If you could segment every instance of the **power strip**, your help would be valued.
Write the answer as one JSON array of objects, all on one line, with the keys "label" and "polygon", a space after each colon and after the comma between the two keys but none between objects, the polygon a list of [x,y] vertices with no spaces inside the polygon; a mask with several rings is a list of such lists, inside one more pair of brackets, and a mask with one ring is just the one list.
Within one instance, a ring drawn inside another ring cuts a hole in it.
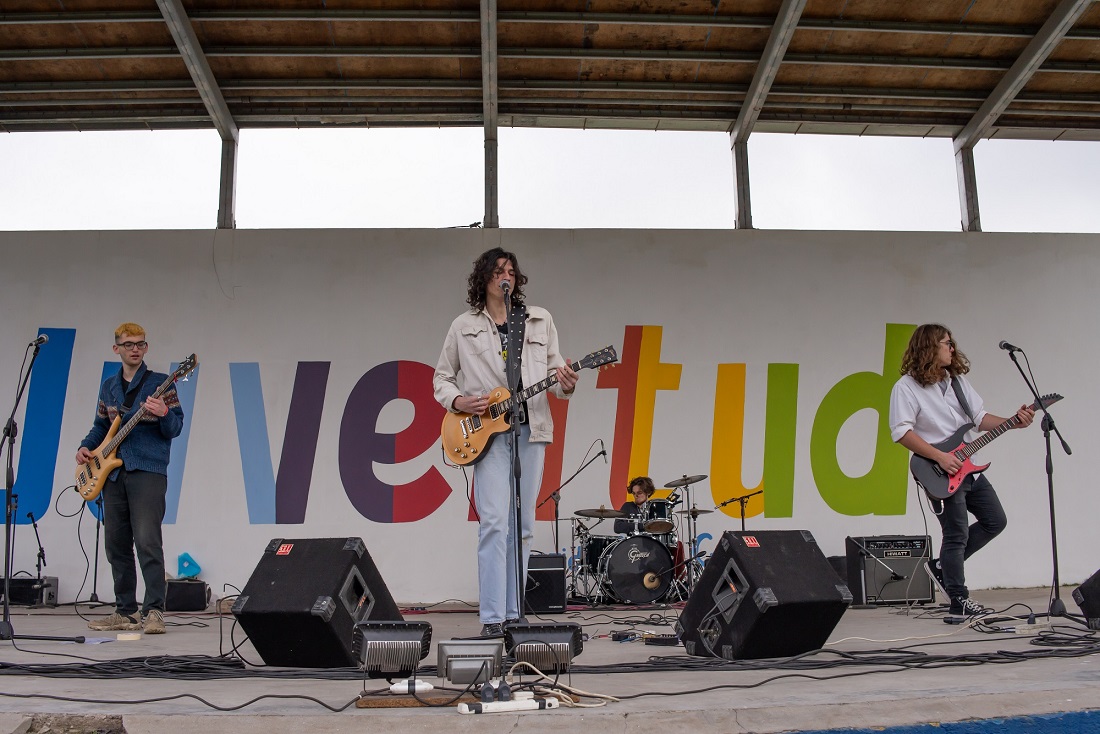
[{"label": "power strip", "polygon": [[1037,634],[1042,631],[1050,630],[1050,626],[1049,623],[1034,623],[1032,624],[1022,623],[1012,628],[1016,634]]},{"label": "power strip", "polygon": [[515,700],[503,702],[463,703],[458,704],[457,709],[460,714],[482,714],[553,709],[559,706],[558,700],[553,698],[536,698],[524,700]]}]

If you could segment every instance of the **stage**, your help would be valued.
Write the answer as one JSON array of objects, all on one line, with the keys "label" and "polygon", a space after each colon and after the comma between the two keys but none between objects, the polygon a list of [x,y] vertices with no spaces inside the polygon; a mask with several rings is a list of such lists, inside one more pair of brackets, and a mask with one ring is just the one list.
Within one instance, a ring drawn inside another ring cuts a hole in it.
[{"label": "stage", "polygon": [[[0,734],[12,731],[40,731],[49,714],[75,718],[53,719],[52,730],[151,732],[234,732],[347,731],[355,717],[373,717],[371,724],[397,731],[424,731],[444,726],[453,731],[502,731],[520,725],[528,732],[584,727],[637,731],[682,731],[697,728],[734,732],[772,732],[909,725],[1100,709],[1100,645],[1081,623],[1058,619],[1052,637],[944,624],[945,606],[848,608],[823,650],[793,659],[726,662],[684,655],[684,648],[611,640],[612,631],[669,634],[679,609],[658,604],[641,609],[583,608],[531,620],[579,623],[589,637],[565,681],[577,689],[621,698],[602,707],[473,716],[460,716],[454,708],[356,708],[360,693],[382,691],[386,681],[363,680],[356,670],[265,669],[249,642],[239,645],[245,666],[223,658],[243,637],[239,626],[230,640],[234,617],[211,614],[167,614],[167,634],[91,645],[17,638],[26,635],[115,637],[117,633],[92,633],[70,605],[51,609],[12,608],[16,640],[0,643],[3,679],[0,701]],[[405,611],[406,620],[432,623],[432,649],[420,667],[434,673],[437,642],[476,635],[481,626],[472,608],[455,605]],[[1047,609],[1047,589],[1003,589],[974,593],[979,602],[1014,615]],[[1067,587],[1060,594],[1072,614],[1078,612]],[[111,612],[110,608],[81,608],[85,616]]]}]

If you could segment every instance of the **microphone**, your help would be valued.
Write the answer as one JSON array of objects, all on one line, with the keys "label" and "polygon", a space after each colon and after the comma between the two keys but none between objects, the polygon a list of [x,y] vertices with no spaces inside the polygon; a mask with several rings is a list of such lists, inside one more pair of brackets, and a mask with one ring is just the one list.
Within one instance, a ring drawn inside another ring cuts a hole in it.
[{"label": "microphone", "polygon": [[48,335],[44,334],[40,334],[35,340],[31,342],[30,346],[34,346],[37,347],[46,344],[49,340]]},{"label": "microphone", "polygon": [[507,296],[511,287],[511,283],[507,280],[502,280],[501,283],[501,288]]},{"label": "microphone", "polygon": [[601,446],[601,453],[603,456],[606,465],[608,462],[607,457],[607,453],[605,448],[603,439],[599,439]]},{"label": "microphone", "polygon": [[1003,340],[998,343],[998,347],[1011,353],[1012,352],[1023,351],[1023,350],[1006,341]]}]

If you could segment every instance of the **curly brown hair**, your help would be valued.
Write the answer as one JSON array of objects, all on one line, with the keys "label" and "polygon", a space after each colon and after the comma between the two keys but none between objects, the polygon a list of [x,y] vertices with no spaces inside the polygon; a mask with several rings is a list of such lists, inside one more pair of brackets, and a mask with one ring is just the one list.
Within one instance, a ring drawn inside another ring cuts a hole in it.
[{"label": "curly brown hair", "polygon": [[655,492],[655,486],[653,480],[647,476],[639,476],[631,479],[628,484],[626,492],[631,493],[634,486],[639,485],[643,488],[647,495],[647,499],[652,497]]},{"label": "curly brown hair", "polygon": [[952,338],[951,332],[946,326],[932,323],[918,326],[913,333],[902,359],[900,373],[909,375],[924,387],[942,381],[945,372],[952,377],[967,374],[970,370],[970,361],[957,347],[953,351],[951,363],[944,369],[939,366],[936,359],[940,341],[945,337]]},{"label": "curly brown hair", "polygon": [[486,289],[496,270],[496,264],[499,259],[505,258],[510,261],[515,273],[515,281],[510,294],[513,305],[522,303],[524,299],[523,286],[527,284],[528,278],[522,272],[515,254],[507,251],[500,247],[495,247],[481,254],[473,264],[473,269],[468,277],[468,292],[467,303],[474,309],[484,309],[486,302]]}]

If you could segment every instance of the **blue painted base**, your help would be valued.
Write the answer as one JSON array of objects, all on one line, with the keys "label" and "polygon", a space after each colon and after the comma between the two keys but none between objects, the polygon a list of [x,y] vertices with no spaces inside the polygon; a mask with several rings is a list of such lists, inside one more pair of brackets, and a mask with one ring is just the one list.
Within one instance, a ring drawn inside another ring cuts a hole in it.
[{"label": "blue painted base", "polygon": [[1064,734],[1069,731],[1078,734],[1100,734],[1100,711],[1083,711],[1079,712],[1024,716],[1005,719],[999,719],[905,726],[882,729],[844,729],[816,730],[802,734],[994,734]]}]

